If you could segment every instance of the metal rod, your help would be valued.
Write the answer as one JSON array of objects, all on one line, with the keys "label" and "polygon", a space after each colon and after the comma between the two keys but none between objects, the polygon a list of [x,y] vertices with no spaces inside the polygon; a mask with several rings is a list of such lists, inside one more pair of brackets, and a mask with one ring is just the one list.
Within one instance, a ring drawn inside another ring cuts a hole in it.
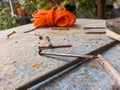
[{"label": "metal rod", "polygon": [[69,27],[50,27],[51,30],[69,30]]},{"label": "metal rod", "polygon": [[[86,61],[84,62],[89,61],[92,59],[87,59],[87,60],[85,58],[82,58],[81,59],[77,59],[70,62],[59,67],[55,69],[50,71],[47,73],[32,80],[28,82],[17,87],[16,90],[25,90],[37,84],[50,78],[51,77],[52,77],[57,74],[73,66],[74,65],[78,64],[79,62],[84,61],[84,59],[86,60]],[[116,41],[111,41],[111,42],[100,47],[96,49],[91,51],[92,52],[90,52],[85,55],[98,55],[96,54],[101,53],[107,50],[114,45],[120,42]]]},{"label": "metal rod", "polygon": [[97,60],[108,73],[117,81],[118,85],[120,85],[120,73],[116,70],[115,69],[107,60],[106,61],[104,57],[103,59],[103,56],[99,54],[100,55],[96,55],[98,56],[98,60]]},{"label": "metal rod", "polygon": [[57,45],[55,46],[50,44],[49,46],[40,46],[40,48],[61,48],[72,47],[72,45]]},{"label": "metal rod", "polygon": [[107,27],[83,27],[83,29],[105,29]]},{"label": "metal rod", "polygon": [[57,53],[45,52],[41,52],[40,55],[52,55],[61,56],[72,57],[85,58],[97,58],[97,56],[91,55],[85,55],[73,54],[69,54]]},{"label": "metal rod", "polygon": [[105,29],[107,27],[103,26],[96,26],[98,27],[94,26],[89,26],[91,27],[87,26],[75,25],[73,25],[75,26],[70,28],[78,28],[86,30],[89,29]]},{"label": "metal rod", "polygon": [[105,34],[107,32],[87,32],[84,34]]},{"label": "metal rod", "polygon": [[28,33],[33,31],[37,29],[38,28],[33,28],[33,29],[26,31],[23,33]]}]

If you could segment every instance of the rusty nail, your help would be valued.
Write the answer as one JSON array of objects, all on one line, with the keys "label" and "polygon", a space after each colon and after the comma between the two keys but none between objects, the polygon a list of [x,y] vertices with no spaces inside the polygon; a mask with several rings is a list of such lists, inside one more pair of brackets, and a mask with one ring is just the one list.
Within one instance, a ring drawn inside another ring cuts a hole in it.
[{"label": "rusty nail", "polygon": [[6,38],[9,39],[10,36],[16,33],[14,30],[13,32],[10,32],[12,33],[8,34]]}]

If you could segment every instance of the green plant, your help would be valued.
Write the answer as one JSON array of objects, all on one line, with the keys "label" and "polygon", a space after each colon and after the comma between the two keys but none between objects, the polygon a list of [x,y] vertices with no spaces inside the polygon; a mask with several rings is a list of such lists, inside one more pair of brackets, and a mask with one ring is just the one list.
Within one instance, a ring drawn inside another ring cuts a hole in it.
[{"label": "green plant", "polygon": [[76,9],[77,13],[76,14],[78,17],[83,15],[83,16],[87,18],[86,14],[84,13],[89,12],[92,18],[96,18],[96,14],[95,13],[96,9],[95,4],[95,0],[81,0],[81,1],[76,3]]},{"label": "green plant", "polygon": [[42,9],[46,9],[46,10],[51,8],[53,6],[60,3],[60,2],[64,0],[58,1],[60,0],[22,0],[23,2],[21,4],[22,6],[29,15],[30,15],[36,11],[36,10],[41,8]]},{"label": "green plant", "polygon": [[95,18],[96,17],[94,11],[95,13],[95,0],[21,0],[25,2],[22,3],[22,7],[26,10],[26,12],[30,15],[36,11],[36,10],[41,8],[42,9],[50,9],[52,6],[57,5],[65,5],[63,6],[68,5],[75,5],[76,9],[75,10],[76,16],[78,16],[78,17],[82,15],[84,14],[82,13],[88,12],[86,11],[90,12],[91,16]]},{"label": "green plant", "polygon": [[19,18],[17,17],[12,17],[10,13],[10,7],[8,6],[9,7],[4,7],[1,9],[0,10],[0,30],[11,28],[16,26],[21,25],[15,21]]}]

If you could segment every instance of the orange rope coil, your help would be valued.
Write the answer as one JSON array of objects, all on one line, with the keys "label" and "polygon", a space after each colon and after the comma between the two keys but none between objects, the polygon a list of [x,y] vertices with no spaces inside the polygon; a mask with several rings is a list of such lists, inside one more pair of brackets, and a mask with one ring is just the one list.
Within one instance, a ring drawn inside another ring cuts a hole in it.
[{"label": "orange rope coil", "polygon": [[[73,26],[76,20],[76,16],[69,11],[67,10],[66,9],[64,6],[55,6],[53,7],[49,10],[45,10],[41,9],[36,12],[37,13],[32,14],[32,16],[34,19],[34,23],[33,23],[36,28],[39,27],[53,26],[66,27]],[[63,9],[61,10],[57,10],[57,8]]]}]

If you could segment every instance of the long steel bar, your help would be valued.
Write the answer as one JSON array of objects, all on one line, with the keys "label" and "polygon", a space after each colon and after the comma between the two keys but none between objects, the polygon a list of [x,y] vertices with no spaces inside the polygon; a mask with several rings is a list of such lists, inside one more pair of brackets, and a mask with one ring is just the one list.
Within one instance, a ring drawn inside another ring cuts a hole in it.
[{"label": "long steel bar", "polygon": [[[86,61],[84,62],[89,61],[92,59],[87,59],[87,61],[85,58],[81,58],[74,60],[57,68],[53,70],[52,70],[47,73],[32,80],[28,82],[17,87],[16,90],[25,90],[37,84],[50,78],[50,77],[54,77],[53,76],[58,74],[63,71],[77,64],[82,61],[86,60]],[[98,55],[96,54],[101,53],[107,50],[118,43],[120,42],[116,41],[111,41],[111,42],[100,47],[86,54],[87,55]]]},{"label": "long steel bar", "polygon": [[85,58],[97,58],[97,56],[91,55],[85,55],[73,54],[68,54],[58,53],[46,52],[41,52],[40,55],[49,55],[62,56],[71,57],[75,57],[82,58],[80,57]]}]

